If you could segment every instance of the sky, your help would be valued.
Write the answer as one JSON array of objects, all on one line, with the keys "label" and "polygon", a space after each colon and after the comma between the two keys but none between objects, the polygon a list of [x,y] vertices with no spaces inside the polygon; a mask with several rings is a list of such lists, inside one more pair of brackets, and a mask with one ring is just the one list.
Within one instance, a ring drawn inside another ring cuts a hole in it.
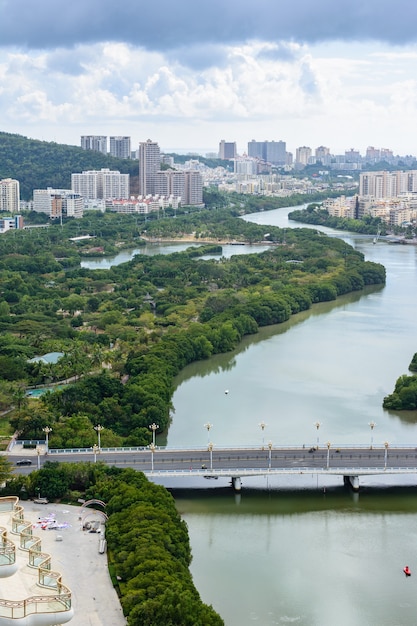
[{"label": "sky", "polygon": [[368,146],[391,149],[397,155],[417,154],[417,2],[413,0],[353,0],[343,3],[332,0],[159,0],[155,2],[137,0],[0,0],[0,130],[37,139],[80,146],[80,135],[127,135],[132,137],[132,150],[148,138],[158,142],[163,151],[217,152],[220,140],[236,142],[239,155],[247,152],[247,141],[284,140],[292,153],[300,146],[327,146],[334,155],[353,148],[364,154]]}]

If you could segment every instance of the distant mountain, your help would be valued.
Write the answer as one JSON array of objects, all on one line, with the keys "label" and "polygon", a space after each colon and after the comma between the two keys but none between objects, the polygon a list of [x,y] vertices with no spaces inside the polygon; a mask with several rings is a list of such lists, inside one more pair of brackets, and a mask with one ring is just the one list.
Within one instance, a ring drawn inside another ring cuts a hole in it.
[{"label": "distant mountain", "polygon": [[117,170],[123,173],[129,173],[131,178],[131,192],[137,194],[138,162],[134,160],[121,160],[94,151],[84,150],[79,147],[31,139],[20,135],[0,132],[0,179],[7,178],[15,178],[20,182],[21,200],[31,200],[33,193],[33,189],[50,187],[57,188],[71,188],[71,174],[87,170],[106,168]]}]

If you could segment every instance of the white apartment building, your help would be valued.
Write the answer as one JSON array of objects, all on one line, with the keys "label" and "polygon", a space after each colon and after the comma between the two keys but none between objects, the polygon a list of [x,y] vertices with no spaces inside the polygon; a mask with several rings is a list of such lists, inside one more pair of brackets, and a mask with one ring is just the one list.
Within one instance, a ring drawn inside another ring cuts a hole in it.
[{"label": "white apartment building", "polygon": [[329,198],[324,201],[322,205],[328,212],[330,216],[340,218],[346,218],[355,219],[355,213],[356,197],[349,197],[341,196],[337,198]]},{"label": "white apartment building", "polygon": [[185,190],[184,197],[182,203],[183,205],[196,206],[203,206],[203,178],[200,172],[192,170],[185,172]]},{"label": "white apartment building", "polygon": [[106,202],[106,207],[110,209],[113,212],[124,214],[148,214],[153,211],[156,211],[170,207],[177,209],[179,205],[179,198],[172,196],[167,197],[163,196],[151,196],[144,198],[140,196],[136,198],[132,196],[129,200],[115,200]]},{"label": "white apartment building", "polygon": [[149,139],[145,142],[141,142],[139,145],[139,192],[142,196],[153,195],[155,194],[156,174],[160,171],[161,159],[159,144]]},{"label": "white apartment building", "polygon": [[182,205],[199,206],[203,206],[203,178],[200,172],[195,170],[183,171],[169,170],[155,172],[155,195],[177,198]]},{"label": "white apartment building", "polygon": [[71,190],[47,188],[48,189],[35,189],[33,193],[33,210],[37,212],[45,213],[52,219],[63,217],[83,218],[83,214],[84,202],[82,196]]},{"label": "white apartment building", "polygon": [[239,175],[257,175],[258,171],[258,161],[256,158],[248,157],[242,157],[234,160],[234,172]]},{"label": "white apartment building", "polygon": [[9,178],[5,178],[7,179],[0,180],[0,211],[6,211],[15,213],[19,212],[20,208],[20,188],[19,181]]},{"label": "white apartment building", "polygon": [[110,209],[112,212],[124,214],[149,214],[149,203],[144,200],[134,199],[136,198],[132,198],[128,200],[114,200],[106,202],[106,207]]},{"label": "white apartment building", "polygon": [[81,136],[81,148],[85,150],[90,150],[97,151],[102,153],[107,154],[107,136],[89,135]]},{"label": "white apartment building", "polygon": [[382,198],[391,198],[400,196],[401,194],[412,193],[417,193],[417,170],[411,170],[407,171],[396,171],[390,172],[386,171],[368,172],[364,172],[360,174],[359,191],[359,196],[369,196],[377,199]]},{"label": "white apartment building", "polygon": [[155,175],[155,195],[164,196],[172,196],[184,199],[185,197],[185,171],[167,170],[165,171],[158,171]]},{"label": "white apartment building", "polygon": [[122,174],[118,171],[106,168],[102,168],[99,172],[98,170],[85,171],[81,173],[73,173],[71,176],[71,186],[73,191],[87,200],[98,199],[128,199],[130,196],[130,179],[129,174]]},{"label": "white apartment building", "polygon": [[117,158],[126,159],[131,159],[131,138],[128,136],[110,136],[110,155]]},{"label": "white apartment building", "polygon": [[309,160],[312,155],[312,151],[310,147],[304,146],[303,146],[296,149],[296,163],[306,166],[309,162]]}]

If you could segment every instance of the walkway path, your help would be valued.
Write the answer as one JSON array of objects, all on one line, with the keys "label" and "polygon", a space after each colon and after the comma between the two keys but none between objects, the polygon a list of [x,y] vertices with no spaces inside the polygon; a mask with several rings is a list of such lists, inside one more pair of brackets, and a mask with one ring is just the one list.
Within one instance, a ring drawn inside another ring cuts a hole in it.
[{"label": "walkway path", "polygon": [[[74,626],[125,626],[126,624],[118,597],[111,582],[107,566],[107,556],[98,552],[99,535],[82,531],[80,518],[81,508],[75,506],[50,504],[44,505],[29,501],[22,503],[25,510],[25,518],[34,523],[41,517],[45,517],[50,514],[54,514],[58,523],[69,524],[69,527],[57,530],[48,530],[36,529],[36,535],[42,538],[42,548],[52,556],[52,568],[61,572],[63,577],[63,582],[72,590],[73,604],[75,614],[69,625]],[[62,537],[62,541],[55,541],[58,535]]]}]

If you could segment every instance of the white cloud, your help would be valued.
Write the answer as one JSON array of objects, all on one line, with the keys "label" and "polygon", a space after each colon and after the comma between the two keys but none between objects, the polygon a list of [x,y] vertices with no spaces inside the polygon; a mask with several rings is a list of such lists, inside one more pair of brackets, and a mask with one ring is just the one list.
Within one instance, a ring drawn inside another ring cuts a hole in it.
[{"label": "white cloud", "polygon": [[105,134],[130,134],[134,143],[152,136],[163,145],[186,149],[205,147],[216,149],[221,138],[237,141],[239,150],[243,152],[249,139],[282,139],[293,152],[298,145],[328,145],[333,152],[341,152],[349,146],[364,150],[368,144],[390,148],[400,154],[417,152],[417,133],[414,122],[417,111],[417,85],[414,76],[417,48],[412,46],[392,49],[380,44],[349,44],[333,43],[313,46],[292,42],[253,41],[235,45],[216,47],[216,55],[221,51],[221,62],[214,65],[200,60],[198,72],[180,63],[181,56],[148,51],[126,43],[108,42],[77,46],[71,51],[62,49],[40,51],[0,50],[0,117],[3,130],[78,144],[80,134],[99,132]]}]

